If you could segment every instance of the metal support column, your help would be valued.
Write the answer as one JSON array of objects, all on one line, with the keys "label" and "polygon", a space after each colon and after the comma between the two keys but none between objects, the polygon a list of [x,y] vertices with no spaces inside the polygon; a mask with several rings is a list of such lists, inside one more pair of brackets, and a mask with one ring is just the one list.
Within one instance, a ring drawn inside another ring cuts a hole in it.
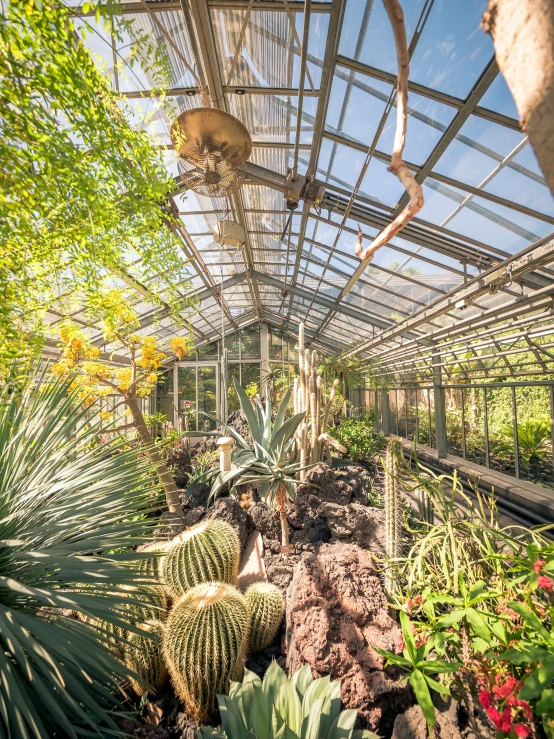
[{"label": "metal support column", "polygon": [[444,389],[442,385],[441,358],[439,354],[432,355],[433,371],[434,408],[435,418],[435,427],[437,456],[440,458],[446,457],[448,453],[448,449],[446,427],[446,417]]},{"label": "metal support column", "polygon": [[267,395],[267,381],[266,379],[270,371],[269,360],[269,337],[268,324],[265,322],[260,322],[260,347],[261,351],[260,355],[261,359],[261,383],[260,391],[262,395]]},{"label": "metal support column", "polygon": [[381,393],[382,417],[382,433],[386,436],[390,436],[390,412],[389,397],[388,392],[386,388],[382,388]]}]

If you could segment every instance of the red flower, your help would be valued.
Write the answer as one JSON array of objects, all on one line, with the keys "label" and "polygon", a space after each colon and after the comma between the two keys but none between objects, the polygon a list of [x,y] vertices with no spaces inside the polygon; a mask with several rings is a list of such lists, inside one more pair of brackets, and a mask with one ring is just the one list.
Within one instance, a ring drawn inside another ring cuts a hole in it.
[{"label": "red flower", "polygon": [[518,707],[522,709],[524,714],[525,714],[526,719],[531,720],[533,716],[533,714],[532,710],[530,706],[526,701],[517,699],[517,703]]},{"label": "red flower", "polygon": [[527,739],[530,735],[530,728],[525,726],[522,724],[517,724],[513,727],[517,738],[520,739]]},{"label": "red flower", "polygon": [[512,676],[508,676],[503,684],[499,684],[499,676],[497,676],[497,685],[493,686],[492,691],[497,697],[499,700],[503,700],[509,696],[515,689],[517,687],[518,683],[517,679]]},{"label": "red flower", "polygon": [[487,710],[487,714],[494,725],[496,729],[500,730],[500,725],[502,722],[502,716],[498,710],[491,706]]},{"label": "red flower", "polygon": [[538,577],[538,587],[551,591],[554,586],[554,580],[547,576],[542,575]]},{"label": "red flower", "polygon": [[487,710],[491,705],[493,696],[489,691],[483,690],[479,694],[479,701],[482,706]]},{"label": "red flower", "polygon": [[534,563],[534,569],[535,573],[539,573],[542,569],[546,563],[545,561],[541,560],[536,560]]}]

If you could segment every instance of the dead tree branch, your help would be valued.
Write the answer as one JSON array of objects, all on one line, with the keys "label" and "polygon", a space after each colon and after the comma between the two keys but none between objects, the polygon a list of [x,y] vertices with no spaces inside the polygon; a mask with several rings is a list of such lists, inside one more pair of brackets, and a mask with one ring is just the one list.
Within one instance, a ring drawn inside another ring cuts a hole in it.
[{"label": "dead tree branch", "polygon": [[416,180],[403,160],[403,156],[407,127],[409,57],[403,11],[399,0],[382,0],[388,15],[393,29],[398,61],[397,90],[397,120],[394,144],[389,170],[399,178],[410,197],[410,202],[406,207],[376,238],[366,249],[362,250],[360,231],[356,245],[356,254],[362,261],[370,259],[380,247],[384,245],[410,222],[423,205],[423,192],[421,186]]}]

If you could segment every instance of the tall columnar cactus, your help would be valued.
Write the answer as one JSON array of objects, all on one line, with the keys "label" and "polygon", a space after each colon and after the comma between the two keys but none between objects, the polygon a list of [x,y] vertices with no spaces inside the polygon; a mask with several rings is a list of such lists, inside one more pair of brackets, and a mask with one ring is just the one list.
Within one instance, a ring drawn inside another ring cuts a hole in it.
[{"label": "tall columnar cactus", "polygon": [[188,715],[198,721],[208,720],[214,713],[217,693],[224,694],[228,692],[230,681],[237,681],[242,677],[250,630],[250,615],[245,597],[232,585],[214,582],[197,585],[183,595],[173,608],[166,623],[163,644],[163,650],[166,662],[176,693],[183,702]]},{"label": "tall columnar cactus", "polygon": [[[385,476],[385,514],[386,532],[385,549],[386,557],[390,560],[396,560],[400,555],[402,524],[402,496],[400,482],[401,461],[403,454],[402,444],[400,439],[396,437],[391,437],[388,444],[384,466]],[[394,585],[394,576],[395,568],[393,563],[388,566],[386,580],[386,588],[388,592],[392,592]]]},{"label": "tall columnar cactus", "polygon": [[267,582],[255,582],[246,591],[245,596],[251,616],[250,648],[252,652],[260,651],[269,645],[273,640],[281,623],[285,607],[284,600],[280,590],[274,585]]},{"label": "tall columnar cactus", "polygon": [[142,679],[141,683],[134,678],[130,679],[131,685],[136,694],[141,695],[148,687],[156,694],[167,678],[168,674],[163,654],[162,647],[164,628],[164,624],[157,620],[151,620],[144,623],[141,627],[149,635],[141,635],[131,631],[128,636],[128,642],[125,646],[125,664]]},{"label": "tall columnar cactus", "polygon": [[236,584],[241,550],[239,538],[234,529],[224,521],[216,519],[202,522],[185,531],[173,540],[161,562],[160,567],[161,580],[174,596],[182,595],[191,588],[203,582],[214,581]]},{"label": "tall columnar cactus", "polygon": [[[298,426],[296,445],[297,454],[296,460],[303,467],[310,463],[316,463],[322,460],[325,454],[330,458],[330,445],[342,453],[346,453],[346,449],[326,432],[330,409],[339,383],[338,378],[333,383],[327,405],[324,408],[322,378],[317,375],[318,356],[315,351],[311,352],[305,348],[304,331],[304,326],[302,322],[299,327],[298,342],[299,376],[294,383],[294,414],[306,412],[306,421]],[[300,479],[304,479],[305,471],[301,469],[299,473]]]}]

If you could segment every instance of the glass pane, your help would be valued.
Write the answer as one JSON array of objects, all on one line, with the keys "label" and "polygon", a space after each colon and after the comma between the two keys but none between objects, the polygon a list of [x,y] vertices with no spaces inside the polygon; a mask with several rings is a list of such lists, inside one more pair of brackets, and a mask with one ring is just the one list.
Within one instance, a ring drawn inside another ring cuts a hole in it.
[{"label": "glass pane", "polygon": [[282,335],[275,330],[270,328],[269,337],[269,358],[273,360],[282,360]]},{"label": "glass pane", "polygon": [[477,464],[486,465],[485,451],[484,422],[483,394],[482,390],[475,388],[464,389],[464,414],[466,449],[466,459]]},{"label": "glass pane", "polygon": [[180,412],[184,412],[186,416],[180,416],[181,429],[197,430],[196,425],[196,367],[186,367],[180,366],[178,369],[178,408]]},{"label": "glass pane", "polygon": [[446,417],[446,428],[448,449],[448,453],[463,457],[462,436],[462,393],[460,389],[454,388],[446,388],[445,393]]},{"label": "glass pane", "polygon": [[174,417],[173,409],[174,395],[173,369],[172,368],[159,379],[157,389],[157,412],[163,414],[168,422],[173,423]]},{"label": "glass pane", "polygon": [[198,360],[218,359],[218,342],[212,342],[203,346],[198,349]]},{"label": "glass pane", "polygon": [[260,358],[260,329],[258,324],[256,324],[240,331],[241,349],[241,359],[255,359]]},{"label": "glass pane", "polygon": [[239,359],[239,335],[238,331],[233,333],[225,336],[225,347],[228,353],[228,359]]},{"label": "glass pane", "polygon": [[260,363],[244,363],[241,365],[242,387],[246,390],[248,387],[248,395],[260,392]]},{"label": "glass pane", "polygon": [[489,442],[490,468],[511,475],[515,475],[514,432],[512,410],[512,397],[510,388],[487,389],[487,409]]},{"label": "glass pane", "polygon": [[209,431],[214,430],[216,426],[216,422],[201,415],[202,412],[209,413],[215,417],[217,414],[217,397],[216,366],[211,366],[207,367],[198,367],[198,391],[199,431]]},{"label": "glass pane", "polygon": [[417,390],[417,416],[418,430],[417,441],[422,444],[429,445],[430,437],[429,412],[429,401],[428,392],[425,390]]},{"label": "glass pane", "polygon": [[398,435],[406,439],[407,434],[406,423],[406,390],[397,390],[397,404],[398,426]]},{"label": "glass pane", "polygon": [[516,388],[515,392],[516,396],[520,472],[521,478],[546,487],[554,488],[551,430],[550,411],[550,388],[545,386],[528,386]]}]

